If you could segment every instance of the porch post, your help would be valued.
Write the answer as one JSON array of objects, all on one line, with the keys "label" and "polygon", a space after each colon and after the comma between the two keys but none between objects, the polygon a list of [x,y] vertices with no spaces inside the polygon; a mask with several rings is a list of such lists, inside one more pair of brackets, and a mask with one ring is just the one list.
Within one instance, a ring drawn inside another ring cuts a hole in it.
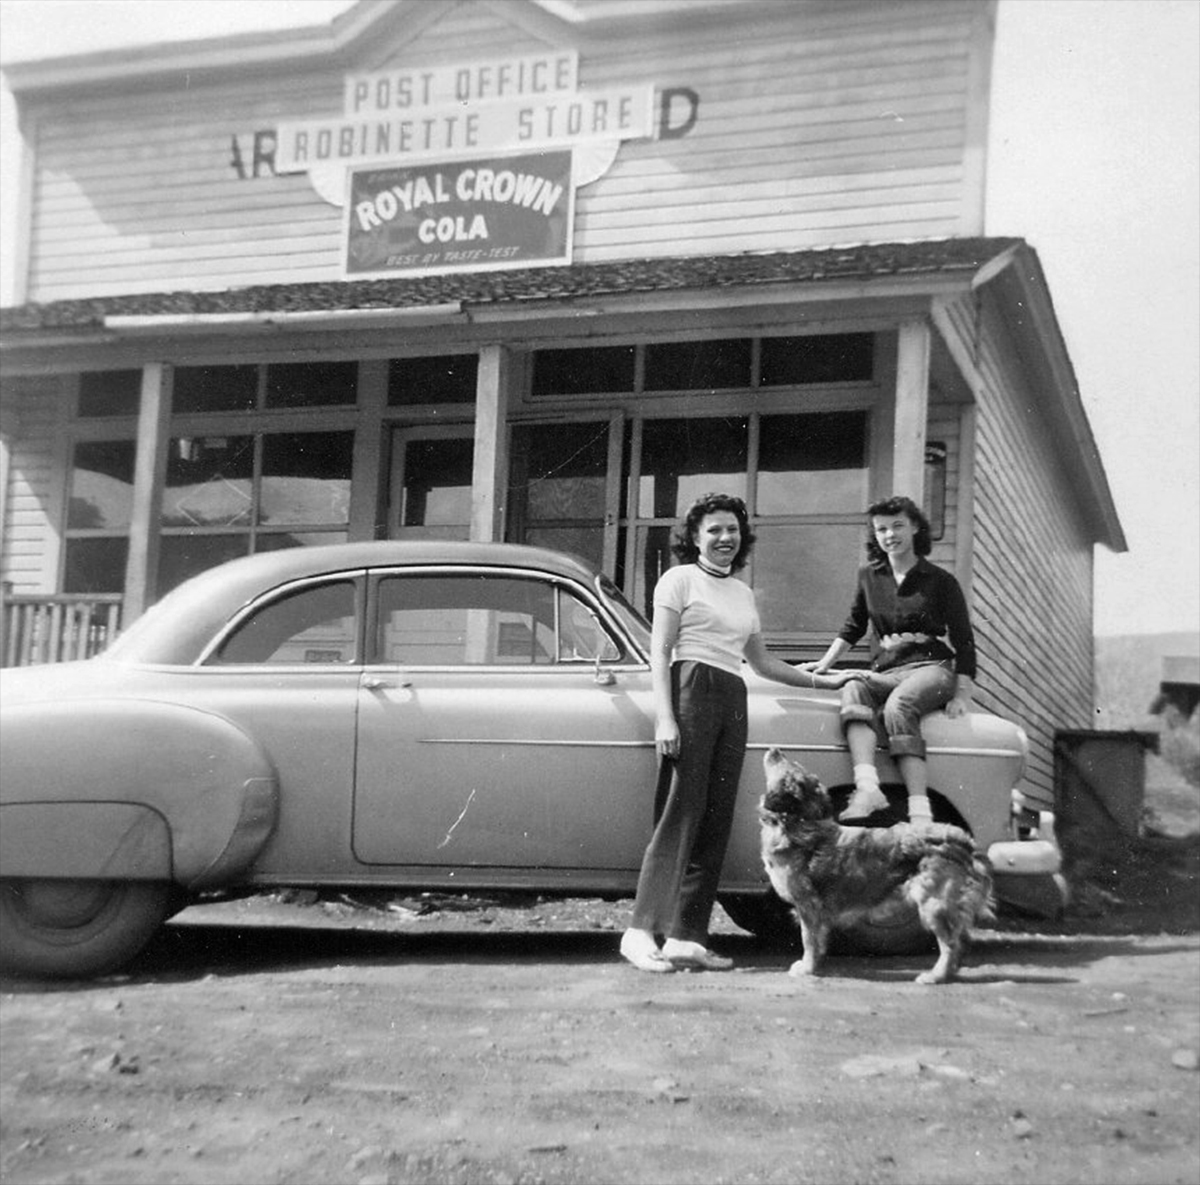
[{"label": "porch post", "polygon": [[477,381],[473,467],[473,480],[470,540],[482,542],[500,541],[503,537],[508,467],[507,422],[509,392],[513,362],[510,350],[498,343],[480,348]]},{"label": "porch post", "polygon": [[894,426],[892,449],[892,482],[891,493],[910,497],[923,508],[925,453],[929,398],[930,332],[928,323],[923,320],[903,321],[899,326],[896,375]]},{"label": "porch post", "polygon": [[122,626],[136,619],[155,600],[158,566],[161,504],[165,479],[172,397],[173,371],[171,364],[149,363],[143,367],[138,423],[128,556],[125,577]]}]

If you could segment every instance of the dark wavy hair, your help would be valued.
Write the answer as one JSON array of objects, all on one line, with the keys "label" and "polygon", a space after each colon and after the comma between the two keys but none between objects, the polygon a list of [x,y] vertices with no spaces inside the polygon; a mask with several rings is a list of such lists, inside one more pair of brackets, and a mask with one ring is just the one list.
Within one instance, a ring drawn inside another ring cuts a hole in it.
[{"label": "dark wavy hair", "polygon": [[709,492],[696,499],[689,508],[672,544],[672,552],[684,563],[694,563],[700,555],[695,536],[704,517],[711,513],[723,511],[733,513],[740,524],[741,544],[730,568],[736,573],[744,568],[757,537],[750,526],[748,512],[744,501],[736,496]]},{"label": "dark wavy hair", "polygon": [[887,563],[887,556],[875,540],[873,531],[870,527],[870,520],[875,516],[890,517],[902,514],[909,518],[916,528],[913,543],[913,551],[919,557],[927,556],[932,551],[932,530],[930,522],[919,506],[910,498],[903,496],[894,496],[870,505],[866,512],[868,523],[868,534],[866,549],[869,561],[874,567]]}]

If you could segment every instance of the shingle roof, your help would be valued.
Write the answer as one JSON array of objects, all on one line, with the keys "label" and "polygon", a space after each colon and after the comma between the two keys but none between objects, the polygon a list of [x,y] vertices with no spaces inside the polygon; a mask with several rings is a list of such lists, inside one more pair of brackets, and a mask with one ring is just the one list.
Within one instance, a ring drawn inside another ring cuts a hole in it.
[{"label": "shingle roof", "polygon": [[358,309],[413,308],[459,302],[465,305],[486,305],[634,293],[647,293],[757,285],[869,280],[884,277],[972,273],[989,260],[1024,241],[1016,238],[960,238],[934,241],[876,244],[765,254],[674,257],[431,276],[254,286],[213,292],[179,291],[66,300],[0,309],[0,333],[99,326],[106,316],[305,312]]}]

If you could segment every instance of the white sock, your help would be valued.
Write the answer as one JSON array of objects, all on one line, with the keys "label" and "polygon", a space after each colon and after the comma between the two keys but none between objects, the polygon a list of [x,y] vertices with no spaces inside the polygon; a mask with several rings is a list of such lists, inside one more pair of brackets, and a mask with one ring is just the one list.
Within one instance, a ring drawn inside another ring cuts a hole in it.
[{"label": "white sock", "polygon": [[922,821],[928,823],[932,822],[932,816],[930,802],[927,796],[921,795],[908,798],[908,813],[910,822]]},{"label": "white sock", "polygon": [[880,790],[880,781],[877,768],[871,762],[853,765],[854,781],[856,788]]}]

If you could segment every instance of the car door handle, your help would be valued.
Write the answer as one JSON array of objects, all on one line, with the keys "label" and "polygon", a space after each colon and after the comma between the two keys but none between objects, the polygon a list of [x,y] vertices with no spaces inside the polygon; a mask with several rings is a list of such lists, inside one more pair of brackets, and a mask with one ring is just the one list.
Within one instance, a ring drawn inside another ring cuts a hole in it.
[{"label": "car door handle", "polygon": [[364,689],[374,691],[380,690],[407,689],[412,687],[412,680],[403,678],[389,678],[374,676],[365,676],[361,685]]}]

